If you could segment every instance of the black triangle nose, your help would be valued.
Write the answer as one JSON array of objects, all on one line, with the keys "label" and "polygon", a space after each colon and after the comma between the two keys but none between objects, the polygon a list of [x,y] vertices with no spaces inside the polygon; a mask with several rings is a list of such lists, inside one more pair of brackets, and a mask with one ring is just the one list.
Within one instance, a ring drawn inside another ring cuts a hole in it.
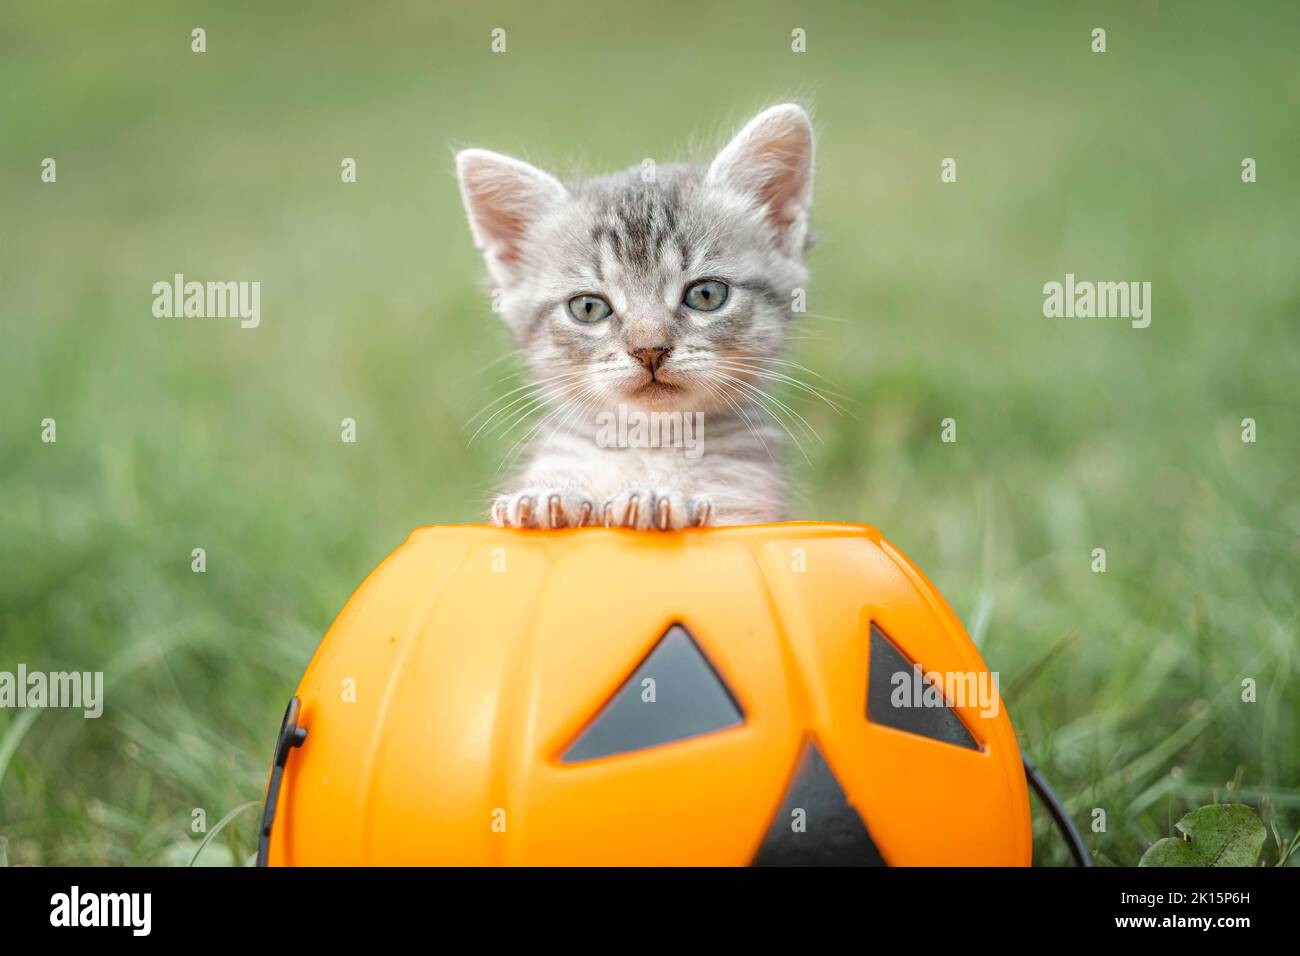
[{"label": "black triangle nose", "polygon": [[630,349],[629,354],[640,362],[644,367],[653,372],[661,366],[672,351],[671,347],[665,346]]}]

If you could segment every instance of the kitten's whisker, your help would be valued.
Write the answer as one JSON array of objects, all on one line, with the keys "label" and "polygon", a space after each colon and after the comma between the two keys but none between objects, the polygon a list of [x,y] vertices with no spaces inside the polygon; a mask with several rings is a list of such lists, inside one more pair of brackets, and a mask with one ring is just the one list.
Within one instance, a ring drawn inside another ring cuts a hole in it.
[{"label": "kitten's whisker", "polygon": [[524,405],[516,411],[508,411],[506,415],[513,414],[514,419],[504,418],[492,429],[493,437],[500,439],[509,434],[517,425],[526,420],[537,411],[547,406],[552,397],[545,394],[536,394],[528,399]]},{"label": "kitten's whisker", "polygon": [[[847,412],[842,406],[828,398],[826,393],[800,380],[781,372],[748,365],[737,365],[733,363],[720,362],[718,365],[731,371],[748,372],[766,379],[774,380],[794,387],[819,399],[833,409],[838,414],[843,415]],[[849,401],[847,397],[835,392],[828,393]]]},{"label": "kitten's whisker", "polygon": [[737,414],[743,421],[750,432],[759,442],[775,464],[779,464],[778,459],[759,430],[745,411],[730,395],[714,382],[711,375],[703,384],[711,393],[725,401]]},{"label": "kitten's whisker", "polygon": [[[805,461],[810,461],[806,452],[797,437],[775,411],[762,402],[755,399],[753,395],[763,398],[767,397],[760,390],[754,389],[742,380],[727,375],[719,376],[718,382],[725,388],[731,388],[737,392],[737,397],[743,398],[757,409],[766,413],[794,443]],[[747,394],[741,391],[738,386],[750,387],[754,395]]]},{"label": "kitten's whisker", "polygon": [[[768,372],[789,375],[777,369],[772,369],[767,366],[778,366],[792,369],[812,376],[831,386],[838,386],[836,382],[796,362],[778,358],[762,356],[738,356],[726,355],[720,359],[724,362],[733,362],[751,365]],[[847,396],[829,387],[825,393],[849,400]],[[816,387],[799,379],[795,379],[802,384]]]},{"label": "kitten's whisker", "polygon": [[807,421],[803,416],[780,399],[744,380],[735,376],[729,376],[724,373],[724,377],[730,379],[762,400],[771,402],[799,421],[811,436],[822,442],[820,435]]},{"label": "kitten's whisker", "polygon": [[507,361],[515,357],[515,352],[506,352],[479,369],[479,373],[485,372],[502,362]]},{"label": "kitten's whisker", "polygon": [[570,395],[582,387],[583,383],[579,380],[547,388],[529,398],[526,405],[509,424],[496,430],[496,435],[501,436],[507,434],[521,422],[525,420],[534,412],[550,403]]},{"label": "kitten's whisker", "polygon": [[[735,356],[727,355],[725,359],[747,362],[753,362],[773,364],[792,368],[810,375],[821,380],[829,385],[836,386],[836,382],[808,367],[790,360],[777,357],[755,356]],[[834,391],[829,394],[838,394]]]},{"label": "kitten's whisker", "polygon": [[[551,386],[542,385],[530,387],[526,392],[511,399],[488,415],[472,433],[467,444],[472,444],[482,432],[492,427],[493,423],[504,416],[508,416],[521,406],[526,406],[537,401]],[[479,413],[478,418],[491,409],[490,405]],[[468,428],[473,422],[472,418],[464,427]]]},{"label": "kitten's whisker", "polygon": [[547,401],[550,386],[538,386],[499,409],[483,422],[470,438],[470,444],[477,438],[479,434],[490,427],[492,423],[503,416],[508,416],[521,406],[518,415],[514,421],[504,425],[499,424],[492,432],[497,435],[504,434],[520,420],[526,417]]},{"label": "kitten's whisker", "polygon": [[785,432],[794,443],[805,460],[810,460],[806,450],[786,419],[798,425],[807,433],[820,442],[821,438],[811,426],[799,415],[779,400],[739,379],[729,378],[731,385],[739,392],[744,394],[751,403],[768,414]]},{"label": "kitten's whisker", "polygon": [[509,391],[488,404],[465,423],[464,427],[468,428],[480,416],[489,411],[492,407],[518,393],[522,391],[538,389],[556,381],[581,375],[580,371],[570,371],[546,378],[528,382]]},{"label": "kitten's whisker", "polygon": [[[481,432],[491,426],[493,422],[503,415],[509,414],[514,408],[522,403],[526,404],[537,401],[539,397],[545,389],[545,386],[533,389],[498,409],[485,419],[470,437],[468,444],[472,444]],[[472,419],[466,426],[472,423]]]},{"label": "kitten's whisker", "polygon": [[766,397],[761,391],[748,386],[746,382],[724,373],[713,372],[713,379],[730,394],[734,393],[735,397],[754,409],[765,414],[791,438],[796,438],[790,432],[783,419],[761,399]]},{"label": "kitten's whisker", "polygon": [[[480,393],[491,390],[493,387],[509,380],[518,378],[522,375],[528,374],[530,370],[525,366],[521,366],[505,375],[486,384],[480,391]],[[519,388],[527,387],[528,384],[537,384],[538,380],[534,379],[529,379],[531,380]],[[497,360],[500,361],[509,358],[514,358],[513,354],[508,354]]]},{"label": "kitten's whisker", "polygon": [[595,387],[586,391],[580,403],[570,410],[559,423],[553,426],[553,431],[574,434],[577,427],[584,417],[587,411],[600,399],[602,391],[599,383],[592,383]]},{"label": "kitten's whisker", "polygon": [[579,389],[575,387],[564,401],[545,415],[529,429],[527,433],[517,440],[507,454],[506,458],[498,468],[498,474],[507,464],[512,466],[518,455],[528,443],[548,422],[553,420],[563,412],[582,400],[599,387],[597,383],[588,383]]},{"label": "kitten's whisker", "polygon": [[[512,352],[505,352],[472,374],[476,378],[502,362],[514,359],[518,353]],[[490,390],[494,386],[512,378],[516,378],[524,372],[524,368],[518,368],[497,379],[488,383],[480,389],[480,393]]]},{"label": "kitten's whisker", "polygon": [[523,436],[514,444],[498,469],[498,473],[505,468],[512,467],[517,458],[530,444],[533,438],[546,426],[548,422],[552,421],[567,409],[571,411],[583,404],[585,398],[592,389],[589,387],[566,401],[542,418]]},{"label": "kitten's whisker", "polygon": [[488,391],[495,386],[501,383],[509,380],[518,378],[528,370],[522,368],[518,368],[504,375],[485,384],[480,390],[480,392]]}]

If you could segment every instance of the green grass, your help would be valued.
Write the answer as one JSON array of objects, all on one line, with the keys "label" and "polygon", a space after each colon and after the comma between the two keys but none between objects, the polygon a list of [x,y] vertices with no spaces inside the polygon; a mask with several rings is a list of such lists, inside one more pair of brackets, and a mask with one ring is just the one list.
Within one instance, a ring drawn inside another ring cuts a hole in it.
[{"label": "green grass", "polygon": [[[803,516],[875,523],[944,590],[1001,681],[1018,735],[1086,827],[1096,806],[1107,810],[1107,832],[1086,834],[1102,864],[1130,865],[1187,810],[1211,801],[1251,803],[1284,841],[1300,826],[1300,641],[1300,432],[1297,249],[1300,89],[1293,80],[1300,11],[1292,4],[889,4],[595,5],[354,4],[305,8],[160,3],[7,5],[0,18],[0,668],[104,670],[106,715],[92,722],[63,711],[0,712],[0,862],[187,864],[199,846],[191,813],[202,808],[210,826],[260,796],[280,713],[320,636],[360,579],[417,524],[475,520],[511,440],[469,442],[464,422],[505,389],[504,331],[489,310],[451,172],[451,149],[470,143],[515,152],[568,173],[699,155],[761,106],[796,96],[812,104],[820,132],[813,284],[794,355],[857,403],[850,417],[790,396],[823,437],[792,463]],[[152,318],[150,285],[173,274],[262,281],[262,328]],[[1154,323],[1043,319],[1041,285],[1064,276],[1153,282]],[[204,849],[199,862],[244,863],[255,848],[256,809],[245,806]],[[1062,864],[1066,852],[1037,812],[1036,860]],[[507,27],[508,54],[488,53],[488,30]],[[358,158],[359,183],[339,183],[341,157]],[[1090,54],[1088,32],[1106,26],[1110,52]],[[958,183],[940,185],[939,161],[957,157]],[[1240,183],[1241,157],[1258,159],[1259,183]],[[788,52],[792,27],[808,30],[808,54]],[[189,53],[189,30],[207,28],[208,53]],[[39,183],[43,157],[58,159],[58,184]],[[358,444],[339,442],[341,418],[358,420]],[[1108,573],[1090,573],[1092,548],[1107,548]],[[938,441],[944,417],[958,420],[957,444]],[[44,417],[58,420],[58,444],[40,443]],[[192,548],[207,549],[207,574],[190,573]],[[1259,442],[1242,444],[1239,422],[1256,418]],[[1258,681],[1257,703],[1240,701],[1243,677]]]}]

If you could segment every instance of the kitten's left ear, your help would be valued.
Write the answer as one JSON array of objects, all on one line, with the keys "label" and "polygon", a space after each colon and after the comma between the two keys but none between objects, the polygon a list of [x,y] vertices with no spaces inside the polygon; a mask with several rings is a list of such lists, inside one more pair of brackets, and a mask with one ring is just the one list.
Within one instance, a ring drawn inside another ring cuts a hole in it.
[{"label": "kitten's left ear", "polygon": [[483,149],[465,149],[456,155],[457,171],[464,203],[475,244],[483,252],[490,275],[495,283],[506,287],[516,280],[523,253],[523,243],[530,226],[551,207],[565,198],[567,193],[562,184],[553,177],[523,161]]},{"label": "kitten's left ear", "polygon": [[793,104],[784,104],[767,109],[751,120],[715,158],[706,175],[710,184],[729,187],[757,202],[776,231],[781,246],[789,255],[800,255],[805,247],[812,194],[813,160],[813,131],[805,109]]}]

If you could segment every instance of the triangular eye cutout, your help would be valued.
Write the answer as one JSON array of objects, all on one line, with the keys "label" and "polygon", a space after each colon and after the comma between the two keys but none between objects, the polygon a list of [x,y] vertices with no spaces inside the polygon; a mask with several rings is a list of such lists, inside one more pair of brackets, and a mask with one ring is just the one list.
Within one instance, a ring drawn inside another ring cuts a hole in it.
[{"label": "triangular eye cutout", "polygon": [[743,724],[743,715],[733,696],[684,627],[676,623],[668,629],[654,648],[562,755],[562,762],[570,763],[640,750]]},{"label": "triangular eye cutout", "polygon": [[[871,722],[966,748],[978,750],[979,746],[961,720],[946,702],[935,703],[917,692],[914,663],[907,659],[873,621],[871,625],[867,701],[867,717]],[[899,695],[907,701],[907,706],[897,705],[894,695],[896,688],[909,693]],[[900,686],[900,673],[906,679],[907,687]]]},{"label": "triangular eye cutout", "polygon": [[882,866],[886,865],[861,818],[848,802],[843,790],[816,744],[810,741],[804,748],[781,805],[751,865],[756,866]]}]

